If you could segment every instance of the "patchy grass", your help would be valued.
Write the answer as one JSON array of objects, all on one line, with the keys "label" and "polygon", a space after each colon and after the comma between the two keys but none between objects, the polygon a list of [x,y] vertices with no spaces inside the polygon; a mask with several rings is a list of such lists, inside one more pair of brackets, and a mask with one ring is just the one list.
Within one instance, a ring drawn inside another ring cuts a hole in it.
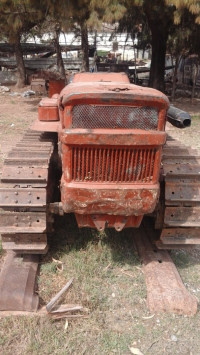
[{"label": "patchy grass", "polygon": [[[2,350],[7,354],[44,354],[120,354],[125,355],[130,353],[129,346],[137,347],[145,354],[184,354],[198,354],[199,348],[200,313],[193,318],[163,314],[150,314],[146,307],[146,290],[141,266],[133,245],[132,236],[134,232],[130,229],[120,233],[110,230],[100,234],[93,230],[88,229],[78,230],[73,216],[68,215],[62,218],[58,217],[56,221],[56,233],[51,237],[49,253],[41,261],[41,269],[39,279],[39,291],[41,298],[41,304],[46,304],[62,287],[71,277],[75,277],[73,285],[61,301],[65,303],[80,303],[89,309],[88,319],[82,319],[75,321],[69,321],[68,330],[64,330],[65,320],[57,321],[52,321],[46,317],[23,317],[2,319],[0,334]],[[171,254],[189,290],[199,297],[198,289],[200,268],[198,262],[199,250],[190,252],[180,251],[173,251]]]}]

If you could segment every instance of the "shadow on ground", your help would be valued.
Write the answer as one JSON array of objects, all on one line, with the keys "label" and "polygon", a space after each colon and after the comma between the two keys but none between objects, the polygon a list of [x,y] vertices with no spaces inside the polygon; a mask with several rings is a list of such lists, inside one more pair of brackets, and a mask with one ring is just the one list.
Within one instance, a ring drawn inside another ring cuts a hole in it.
[{"label": "shadow on ground", "polygon": [[72,251],[76,251],[83,250],[87,248],[88,243],[92,243],[93,245],[101,243],[109,248],[112,254],[113,261],[123,265],[123,264],[136,265],[140,263],[134,244],[133,238],[134,228],[129,228],[125,229],[120,232],[115,231],[115,229],[107,229],[101,233],[94,229],[90,228],[78,228],[74,214],[67,214],[62,217],[56,217],[55,222],[55,231],[53,235],[49,239],[49,245],[50,247],[49,252],[45,259],[48,262],[52,257],[56,258],[67,254]]}]

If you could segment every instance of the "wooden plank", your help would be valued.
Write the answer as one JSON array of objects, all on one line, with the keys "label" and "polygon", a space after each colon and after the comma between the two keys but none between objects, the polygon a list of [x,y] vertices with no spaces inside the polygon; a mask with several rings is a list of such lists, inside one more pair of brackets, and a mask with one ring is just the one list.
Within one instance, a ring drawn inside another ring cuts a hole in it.
[{"label": "wooden plank", "polygon": [[147,305],[151,312],[167,312],[190,315],[196,314],[197,310],[197,299],[187,291],[173,262],[167,251],[159,251],[155,250],[155,246],[151,244],[146,233],[142,228],[136,230],[133,235],[135,244],[143,263],[142,268],[143,270],[147,288]]}]

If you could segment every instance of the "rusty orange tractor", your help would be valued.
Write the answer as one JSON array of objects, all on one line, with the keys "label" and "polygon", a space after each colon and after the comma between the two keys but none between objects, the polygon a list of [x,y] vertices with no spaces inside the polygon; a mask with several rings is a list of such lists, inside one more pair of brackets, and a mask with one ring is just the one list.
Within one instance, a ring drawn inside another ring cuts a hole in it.
[{"label": "rusty orange tractor", "polygon": [[[198,244],[199,221],[197,216],[199,211],[199,165],[196,151],[192,152],[170,138],[166,144],[167,135],[165,131],[166,119],[178,127],[190,126],[190,118],[186,113],[169,106],[168,98],[162,93],[153,89],[130,84],[127,76],[122,73],[82,73],[75,75],[71,83],[64,88],[61,93],[42,100],[39,105],[39,119],[10,153],[4,164],[1,182],[0,214],[0,231],[2,235],[2,244],[4,249],[24,254],[41,254],[47,252],[47,235],[51,227],[53,214],[75,213],[78,226],[96,228],[100,231],[111,227],[119,231],[128,227],[139,227],[145,214],[153,216],[160,233],[160,239],[156,242],[159,248],[169,248]],[[57,176],[60,176],[60,200],[56,201],[53,195]],[[0,302],[1,308],[16,308],[16,304],[8,307],[5,300]],[[27,308],[31,309],[27,295]],[[3,282],[1,277],[0,284],[5,288]],[[57,174],[61,165],[61,172]]]}]

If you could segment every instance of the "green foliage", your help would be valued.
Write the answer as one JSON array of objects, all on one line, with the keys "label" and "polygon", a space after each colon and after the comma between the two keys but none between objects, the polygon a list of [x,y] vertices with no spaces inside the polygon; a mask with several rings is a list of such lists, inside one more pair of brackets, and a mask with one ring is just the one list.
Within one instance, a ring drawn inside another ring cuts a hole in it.
[{"label": "green foliage", "polygon": [[17,37],[22,34],[27,32],[33,27],[40,21],[44,18],[43,11],[42,7],[35,7],[30,0],[25,0],[22,2],[19,0],[2,0],[0,3],[0,29],[3,34],[7,37],[9,41],[15,43]]},{"label": "green foliage", "polygon": [[174,14],[174,23],[176,24],[180,24],[181,22],[182,17],[184,14],[185,10],[188,10],[189,13],[193,15],[194,15],[194,20],[196,24],[200,24],[200,4],[198,0],[165,0],[167,6],[174,6],[175,11]]}]

